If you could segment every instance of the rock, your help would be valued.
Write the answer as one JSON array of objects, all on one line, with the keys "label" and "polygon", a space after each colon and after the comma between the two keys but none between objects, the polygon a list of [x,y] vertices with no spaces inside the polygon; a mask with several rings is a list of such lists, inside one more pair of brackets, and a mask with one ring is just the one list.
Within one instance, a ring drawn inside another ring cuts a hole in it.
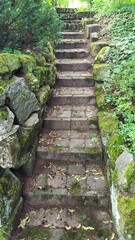
[{"label": "rock", "polygon": [[103,47],[98,53],[95,58],[95,63],[105,63],[107,61],[107,57],[108,57],[110,51],[110,47]]},{"label": "rock", "polygon": [[99,33],[97,32],[92,32],[94,33],[90,33],[90,43],[97,41],[99,37]]},{"label": "rock", "polygon": [[39,120],[38,115],[37,113],[33,113],[29,118],[29,119],[26,120],[23,124],[23,126],[28,128],[31,127],[35,126],[38,122],[39,124]]},{"label": "rock", "polygon": [[22,168],[22,172],[23,170],[24,175],[28,176],[32,176],[34,170],[36,159],[36,149],[37,143],[35,143],[24,156],[23,156],[21,161],[23,162]]},{"label": "rock", "polygon": [[93,57],[97,57],[96,56],[102,48],[107,46],[110,44],[107,42],[94,42],[90,43],[90,51]]},{"label": "rock", "polygon": [[14,114],[10,111],[8,107],[4,106],[6,107],[0,108],[0,135],[10,132],[12,128],[14,121]]},{"label": "rock", "polygon": [[89,38],[90,38],[90,33],[95,32],[99,32],[100,30],[100,28],[99,24],[90,24],[86,26],[86,37]]},{"label": "rock", "polygon": [[37,66],[39,67],[36,67],[33,71],[34,76],[38,79],[40,80],[40,84],[42,87],[47,80],[48,71],[47,67],[43,67]]},{"label": "rock", "polygon": [[9,219],[14,211],[15,208],[19,201],[21,189],[21,184],[17,177],[9,170],[7,168],[3,173],[0,179],[0,227],[3,227]]},{"label": "rock", "polygon": [[41,84],[39,79],[35,77],[32,73],[27,73],[24,78],[25,78],[25,80],[28,85],[30,89],[30,90],[35,92],[39,90],[37,89],[39,89]]},{"label": "rock", "polygon": [[36,62],[35,58],[31,57],[33,56],[26,55],[22,54],[24,55],[18,55],[19,59],[21,63],[21,71],[24,73],[32,73],[33,70],[36,66]]},{"label": "rock", "polygon": [[36,50],[34,50],[28,49],[24,51],[26,55],[27,54],[30,55],[35,58],[38,66],[45,66],[46,64],[46,60],[42,53],[38,52],[40,51],[35,49]]},{"label": "rock", "polygon": [[38,102],[34,93],[30,91],[28,87],[25,83],[23,78],[16,78],[16,81],[11,84],[6,91],[6,96],[7,96],[9,100],[9,104],[8,104],[10,108],[14,113],[15,114],[18,121],[21,124],[29,117],[31,113],[39,110],[39,106]]},{"label": "rock", "polygon": [[100,81],[104,82],[105,80],[109,78],[110,74],[110,67],[106,64],[94,64],[93,69],[93,76],[95,81]]},{"label": "rock", "polygon": [[48,64],[48,65],[45,66],[47,67],[36,67],[33,72],[33,74],[40,80],[42,87],[43,85],[47,85],[51,86],[54,85],[56,79],[57,73],[56,67],[52,64]]},{"label": "rock", "polygon": [[13,127],[9,133],[5,134],[0,136],[0,166],[3,168],[16,168],[16,166],[19,166],[18,159],[20,152],[20,145],[19,140],[17,134],[17,133],[19,126],[13,126]]},{"label": "rock", "polygon": [[3,54],[0,54],[0,75],[7,74],[5,73],[9,72],[9,69],[3,58]]},{"label": "rock", "polygon": [[11,217],[10,217],[6,223],[0,230],[0,236],[3,237],[2,240],[9,240],[9,236],[11,236],[12,231],[16,228],[18,223],[20,219],[21,211],[23,204],[23,200],[21,196],[18,201],[18,202],[13,210]]},{"label": "rock", "polygon": [[94,19],[92,18],[86,18],[86,17],[82,19],[82,23],[85,33],[86,33],[87,24],[88,25],[94,23]]},{"label": "rock", "polygon": [[117,178],[118,184],[122,189],[126,190],[131,193],[135,193],[135,165],[134,156],[128,152],[126,151],[125,151],[117,158],[115,166],[115,171],[117,174]]},{"label": "rock", "polygon": [[45,86],[41,88],[40,89],[36,95],[38,100],[41,105],[41,106],[46,104],[47,101],[50,93],[51,91],[50,86]]},{"label": "rock", "polygon": [[18,70],[21,66],[20,61],[18,55],[6,53],[3,53],[2,56],[4,61],[8,67],[11,72],[15,71],[13,70]]}]

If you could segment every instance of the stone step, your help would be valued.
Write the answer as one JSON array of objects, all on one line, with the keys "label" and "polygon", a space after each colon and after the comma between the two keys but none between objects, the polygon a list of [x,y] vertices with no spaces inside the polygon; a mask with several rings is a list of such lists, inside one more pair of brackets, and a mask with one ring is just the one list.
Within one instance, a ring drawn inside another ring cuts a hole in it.
[{"label": "stone step", "polygon": [[78,78],[82,78],[85,79],[83,78],[87,79],[92,78],[92,74],[88,71],[77,71],[79,72],[67,71],[69,72],[66,71],[62,72],[58,72],[58,78],[64,79],[65,78],[70,78],[74,79],[80,77]]},{"label": "stone step", "polygon": [[60,71],[88,71],[92,70],[92,60],[90,59],[58,59],[57,70]]},{"label": "stone step", "polygon": [[77,9],[78,8],[56,8],[57,13],[75,13]]},{"label": "stone step", "polygon": [[[61,240],[97,240],[114,239],[115,234],[113,230],[113,226],[111,218],[111,213],[104,209],[94,208],[76,208],[70,209],[60,207],[52,208],[38,207],[37,209],[33,208],[27,209],[27,206],[23,218],[24,220],[27,216],[28,221],[26,221],[26,225],[24,229],[18,230],[18,234],[19,238],[12,238],[12,240],[21,239],[31,239]],[[34,235],[37,238],[33,238]],[[29,238],[26,237],[29,236]]]},{"label": "stone step", "polygon": [[62,35],[64,39],[84,39],[85,37],[84,33],[80,31],[78,32],[62,32]]},{"label": "stone step", "polygon": [[64,27],[63,25],[62,30],[69,30],[67,31],[73,30],[71,31],[83,30],[83,28],[82,21],[76,20],[73,21],[72,19],[71,21],[65,20],[64,23],[65,21]]},{"label": "stone step", "polygon": [[86,87],[82,88],[76,87],[78,88],[70,87],[66,87],[68,88],[59,87],[61,88],[56,88],[53,92],[53,96],[50,100],[50,106],[63,105],[69,105],[74,106],[72,105],[78,106],[82,106],[86,105],[87,106],[92,105],[96,105],[95,90],[95,88],[91,87]]},{"label": "stone step", "polygon": [[43,131],[40,137],[37,152],[37,154],[40,159],[53,160],[67,161],[71,162],[75,161],[78,162],[82,162],[86,160],[90,162],[102,162],[102,147],[101,140],[99,134],[97,130],[86,131],[82,130],[80,125],[79,129],[73,130],[50,130],[43,129]]},{"label": "stone step", "polygon": [[92,77],[91,76],[89,77],[65,77],[67,76],[63,77],[65,76],[62,77],[59,75],[56,82],[56,87],[93,87],[94,85],[94,81]]},{"label": "stone step", "polygon": [[[108,208],[109,204],[109,198],[108,185],[102,169],[100,165],[96,164],[85,163],[57,162],[47,162],[44,160],[39,159],[37,163],[38,169],[37,167],[38,172],[35,172],[34,176],[25,179],[25,182],[23,194],[27,202],[31,205],[41,205],[47,207],[68,207],[66,208],[72,207],[91,206]],[[32,181],[34,183],[31,185]]]},{"label": "stone step", "polygon": [[88,50],[84,49],[58,49],[54,52],[56,52],[56,57],[61,59],[65,58],[70,59],[72,59],[79,58],[77,59],[82,58],[87,58],[89,55],[90,54]]},{"label": "stone step", "polygon": [[87,41],[84,39],[63,39],[60,44],[59,43],[56,47],[56,49],[72,49],[79,48],[83,48],[87,45]]},{"label": "stone step", "polygon": [[75,130],[79,128],[79,129],[83,131],[87,131],[89,129],[97,129],[98,125],[97,114],[97,108],[93,106],[81,106],[77,107],[73,106],[69,106],[65,105],[67,106],[55,106],[49,109],[48,110],[43,123],[43,127],[47,129],[60,130]]}]

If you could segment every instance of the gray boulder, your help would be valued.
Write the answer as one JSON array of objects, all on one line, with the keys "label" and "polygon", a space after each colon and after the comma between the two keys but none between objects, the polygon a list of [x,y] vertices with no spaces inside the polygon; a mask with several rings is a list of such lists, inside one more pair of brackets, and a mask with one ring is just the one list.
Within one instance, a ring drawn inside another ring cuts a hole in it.
[{"label": "gray boulder", "polygon": [[11,131],[14,121],[14,114],[10,111],[8,107],[5,106],[5,107],[0,108],[0,135],[6,134],[7,133]]},{"label": "gray boulder", "polygon": [[20,152],[20,147],[19,140],[17,134],[17,133],[19,126],[13,126],[13,127],[10,132],[2,135],[0,135],[0,166],[3,168],[16,168],[16,162],[18,161],[18,157]]},{"label": "gray boulder", "polygon": [[115,170],[117,174],[117,178],[118,184],[122,189],[126,190],[131,193],[135,193],[135,165],[134,156],[128,152],[126,151],[124,151],[118,158],[116,161]]},{"label": "gray boulder", "polygon": [[38,102],[34,93],[30,91],[23,78],[17,78],[17,80],[13,83],[10,86],[6,91],[6,94],[9,100],[9,106],[16,116],[17,119],[20,124],[21,124],[29,117],[31,113],[39,110],[39,106]]}]

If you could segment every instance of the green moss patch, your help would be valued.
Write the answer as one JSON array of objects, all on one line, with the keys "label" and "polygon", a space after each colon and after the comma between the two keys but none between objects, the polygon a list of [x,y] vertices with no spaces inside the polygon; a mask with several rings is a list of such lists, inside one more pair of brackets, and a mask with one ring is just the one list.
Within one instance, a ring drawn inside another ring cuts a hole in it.
[{"label": "green moss patch", "polygon": [[25,229],[22,234],[21,237],[23,240],[46,240],[44,239],[49,240],[51,236],[51,234],[49,233],[50,232],[46,230],[39,227],[29,227]]},{"label": "green moss patch", "polygon": [[110,74],[110,67],[106,64],[94,64],[93,69],[93,76],[95,81],[100,81],[104,82],[105,80],[109,78]]},{"label": "green moss patch", "polygon": [[63,235],[60,239],[61,240],[89,240],[87,239],[92,240],[96,238],[93,238],[93,235],[95,234],[91,233],[87,233],[84,231],[80,230],[76,231],[75,230],[71,230],[69,231]]},{"label": "green moss patch", "polygon": [[81,185],[78,183],[73,183],[71,186],[70,192],[73,194],[79,194],[81,191]]},{"label": "green moss patch", "polygon": [[126,234],[127,236],[127,234],[131,235],[132,239],[134,239],[135,235],[135,197],[125,196],[123,196],[119,194],[118,198],[117,199],[118,205],[118,209],[121,216],[121,224],[124,226],[122,226],[124,230],[124,234]]}]

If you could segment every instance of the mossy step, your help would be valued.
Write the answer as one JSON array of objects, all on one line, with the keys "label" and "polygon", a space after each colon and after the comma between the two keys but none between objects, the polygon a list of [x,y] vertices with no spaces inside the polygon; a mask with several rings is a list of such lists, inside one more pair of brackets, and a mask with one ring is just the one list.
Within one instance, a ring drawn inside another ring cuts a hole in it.
[{"label": "mossy step", "polygon": [[91,73],[88,71],[77,71],[79,72],[75,71],[77,72],[69,71],[68,72],[66,71],[62,72],[58,72],[57,78],[60,79],[64,79],[65,78],[69,79],[70,78],[75,79],[79,77],[80,78],[84,78],[82,79],[86,78],[84,79],[92,78],[92,73]]},{"label": "mossy step", "polygon": [[62,32],[62,35],[64,39],[84,39],[85,37],[84,33],[80,31],[78,32]]},{"label": "mossy step", "polygon": [[[103,207],[107,208],[109,204],[109,197],[108,186],[102,169],[102,165],[96,164],[80,163],[60,162],[49,162],[38,160],[39,161],[36,166],[37,168],[35,172],[34,176],[25,179],[23,195],[25,196],[25,200],[30,204],[34,206],[35,205],[41,205],[47,207],[63,206],[70,207],[77,206],[81,207],[82,205],[91,207],[89,206]],[[33,182],[32,185],[29,183]]]},{"label": "mossy step", "polygon": [[57,78],[56,87],[93,87],[94,85],[94,81],[92,77],[87,77],[85,78],[81,77],[77,76],[79,77],[61,77],[63,78],[59,77]]},{"label": "mossy step", "polygon": [[63,39],[61,43],[56,46],[56,49],[71,49],[80,48],[84,48],[85,47],[87,43],[85,39]]},{"label": "mossy step", "polygon": [[43,131],[41,137],[40,135],[39,143],[37,151],[38,157],[44,159],[49,160],[53,159],[57,160],[74,161],[83,161],[87,160],[93,162],[102,162],[102,146],[100,137],[98,131],[94,130],[90,131],[83,131],[80,126],[76,131],[74,130],[69,131],[63,130],[56,130],[54,131],[53,129],[48,131],[46,130]]},{"label": "mossy step", "polygon": [[57,13],[71,13],[72,12],[73,13],[78,9],[76,8],[56,8]]},{"label": "mossy step", "polygon": [[74,130],[79,128],[83,131],[87,131],[89,129],[97,129],[98,125],[97,114],[97,108],[93,106],[81,106],[77,107],[73,106],[55,106],[49,109],[44,120],[44,125],[43,125],[46,129],[63,130]]},{"label": "mossy step", "polygon": [[[38,239],[43,240],[47,239],[50,240],[84,240],[111,239],[112,236],[115,236],[112,225],[111,215],[106,210],[91,208],[93,209],[85,208],[86,209],[78,208],[71,209],[61,208],[49,208],[39,207],[38,209],[32,208],[27,211],[27,217],[28,221],[23,229],[17,231],[16,236],[19,239],[23,239],[25,240],[30,239],[34,240]],[[23,220],[25,217],[23,215]],[[12,238],[13,240],[17,238]]]},{"label": "mossy step", "polygon": [[74,30],[72,31],[76,30],[80,30],[83,29],[82,23],[78,22],[73,23],[69,22],[65,22],[65,23],[62,29],[65,30]]},{"label": "mossy step", "polygon": [[66,58],[70,59],[83,58],[83,59],[88,57],[89,55],[89,51],[85,49],[57,49],[56,52],[56,57],[61,59]]},{"label": "mossy step", "polygon": [[58,62],[57,67],[58,71],[88,71],[92,70],[92,60],[90,59],[59,59]]}]

